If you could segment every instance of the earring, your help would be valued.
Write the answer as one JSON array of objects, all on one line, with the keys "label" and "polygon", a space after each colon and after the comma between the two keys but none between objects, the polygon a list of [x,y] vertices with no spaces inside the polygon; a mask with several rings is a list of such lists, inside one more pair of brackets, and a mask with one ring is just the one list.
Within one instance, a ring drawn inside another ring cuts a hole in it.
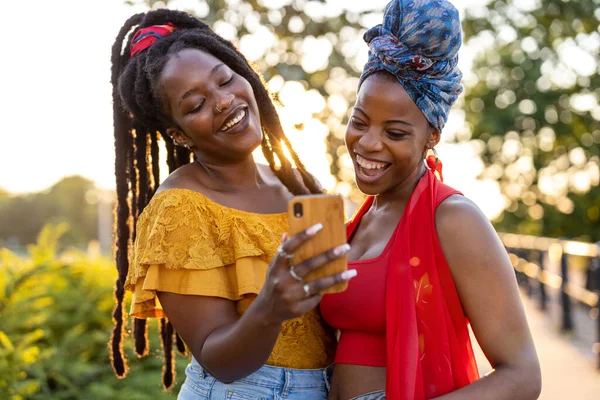
[{"label": "earring", "polygon": [[427,162],[427,151],[430,150],[432,151],[435,158],[435,166],[437,166],[439,161],[439,160],[436,149],[433,147],[429,149],[426,150],[423,160],[424,165],[427,170],[431,170]]},{"label": "earring", "polygon": [[186,148],[186,149],[190,149],[189,145],[186,143],[178,143],[174,138],[173,141],[174,145]]}]

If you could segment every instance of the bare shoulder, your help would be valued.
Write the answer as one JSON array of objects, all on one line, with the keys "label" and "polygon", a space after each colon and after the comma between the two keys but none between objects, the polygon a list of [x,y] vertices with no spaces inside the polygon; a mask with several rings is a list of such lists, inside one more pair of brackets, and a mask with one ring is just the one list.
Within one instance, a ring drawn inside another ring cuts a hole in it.
[{"label": "bare shoulder", "polygon": [[454,275],[468,271],[472,273],[483,266],[490,268],[494,265],[504,269],[508,259],[504,248],[492,224],[475,203],[464,196],[453,195],[440,204],[436,212],[436,228],[439,240],[450,267]]},{"label": "bare shoulder", "polygon": [[435,225],[442,248],[451,268],[455,272],[455,268],[466,269],[468,265],[472,267],[484,265],[490,265],[490,256],[505,253],[504,249],[496,231],[488,219],[474,202],[463,196],[457,195],[452,195],[438,206],[435,216]]},{"label": "bare shoulder", "polygon": [[435,221],[438,230],[455,230],[465,225],[472,227],[474,225],[491,226],[490,222],[476,204],[471,200],[461,195],[454,195],[450,196],[440,204],[436,210]]},{"label": "bare shoulder", "polygon": [[189,164],[182,166],[171,173],[159,187],[156,193],[170,189],[186,189],[196,191],[202,193],[206,190],[201,183],[196,174],[196,169],[193,164]]}]

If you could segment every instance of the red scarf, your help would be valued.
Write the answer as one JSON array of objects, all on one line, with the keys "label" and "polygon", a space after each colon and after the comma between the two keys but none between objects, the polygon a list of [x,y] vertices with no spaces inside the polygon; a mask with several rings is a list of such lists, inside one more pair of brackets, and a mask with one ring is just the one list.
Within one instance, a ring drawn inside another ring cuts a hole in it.
[{"label": "red scarf", "polygon": [[[449,393],[478,379],[479,375],[470,340],[467,321],[437,235],[435,221],[435,211],[438,205],[450,195],[460,193],[440,182],[435,173],[440,171],[436,168],[425,172],[411,195],[402,216],[398,233],[395,237],[391,252],[386,285],[386,341],[387,349],[386,372],[386,397],[391,400],[423,400]],[[359,209],[348,226],[348,232],[353,232],[362,217],[373,204],[374,197],[368,197]]]},{"label": "red scarf", "polygon": [[149,47],[159,39],[170,35],[175,30],[179,28],[170,23],[162,25],[155,25],[140,29],[136,32],[131,41],[130,50],[130,58],[141,52]]}]

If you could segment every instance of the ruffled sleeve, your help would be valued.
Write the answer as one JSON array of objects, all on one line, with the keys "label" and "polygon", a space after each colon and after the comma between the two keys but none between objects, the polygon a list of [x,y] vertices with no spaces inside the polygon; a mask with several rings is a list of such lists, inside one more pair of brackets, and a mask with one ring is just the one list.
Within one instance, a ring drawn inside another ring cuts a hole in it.
[{"label": "ruffled sleeve", "polygon": [[287,229],[287,218],[285,214],[254,214],[222,206],[191,190],[179,189],[169,189],[155,195],[139,218],[137,225],[137,235],[132,251],[131,263],[125,285],[126,289],[133,292],[131,315],[139,318],[165,317],[155,292],[162,291],[183,294],[213,296],[237,301],[247,294],[258,294],[264,283],[268,264],[276,252],[281,236]]}]

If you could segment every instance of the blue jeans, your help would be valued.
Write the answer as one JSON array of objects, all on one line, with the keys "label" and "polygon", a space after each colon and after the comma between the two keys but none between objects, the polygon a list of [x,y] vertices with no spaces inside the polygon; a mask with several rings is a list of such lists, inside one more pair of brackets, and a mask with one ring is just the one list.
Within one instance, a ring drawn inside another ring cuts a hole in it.
[{"label": "blue jeans", "polygon": [[385,400],[386,398],[385,390],[380,390],[382,391],[377,391],[368,393],[358,396],[352,398],[351,400]]},{"label": "blue jeans", "polygon": [[236,400],[326,400],[329,392],[329,379],[332,372],[332,366],[326,368],[305,370],[276,367],[265,365],[249,376],[228,384],[223,383],[213,377],[201,367],[194,357],[186,369],[186,379],[182,386],[178,396],[178,400],[198,400],[203,399]]}]

